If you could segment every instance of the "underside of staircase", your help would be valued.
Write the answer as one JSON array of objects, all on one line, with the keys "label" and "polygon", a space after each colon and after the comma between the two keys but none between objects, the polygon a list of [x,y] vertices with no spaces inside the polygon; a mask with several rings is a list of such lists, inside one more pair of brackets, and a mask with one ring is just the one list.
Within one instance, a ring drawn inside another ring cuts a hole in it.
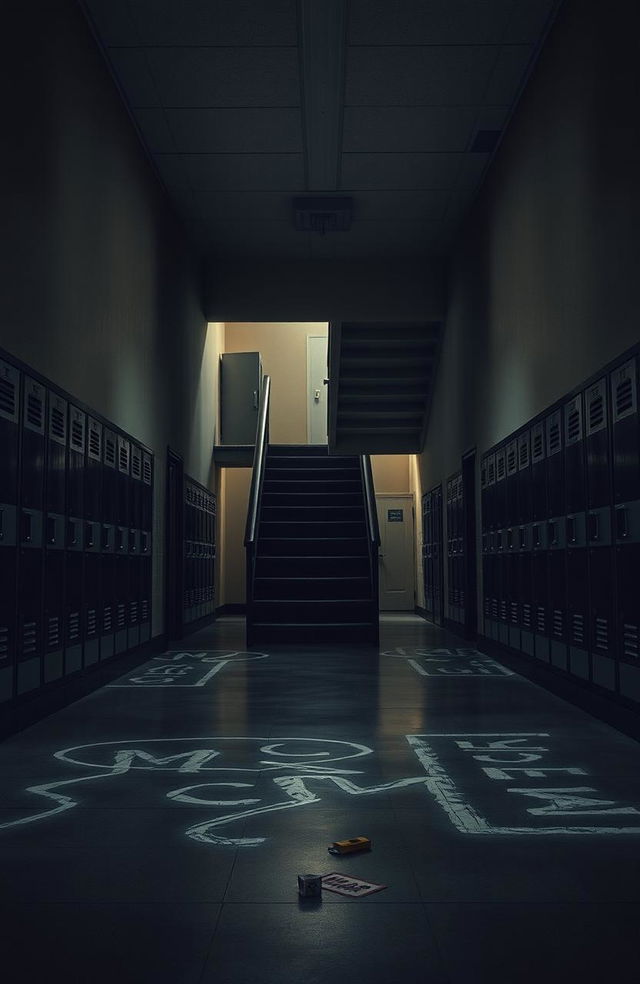
[{"label": "underside of staircase", "polygon": [[269,642],[350,642],[376,643],[378,638],[378,608],[376,572],[377,558],[368,536],[362,471],[359,457],[329,456],[327,447],[318,445],[292,446],[271,444],[267,450],[253,569],[248,571],[247,598],[247,640],[252,645]]}]

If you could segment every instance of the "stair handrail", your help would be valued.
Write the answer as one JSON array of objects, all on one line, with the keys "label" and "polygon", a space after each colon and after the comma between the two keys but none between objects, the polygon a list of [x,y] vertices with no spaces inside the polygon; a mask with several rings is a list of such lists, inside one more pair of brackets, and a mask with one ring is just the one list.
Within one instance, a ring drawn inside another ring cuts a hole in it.
[{"label": "stair handrail", "polygon": [[367,522],[369,538],[377,547],[381,543],[377,511],[376,506],[374,485],[370,457],[368,454],[361,454],[361,464],[365,497],[365,502],[367,514]]},{"label": "stair handrail", "polygon": [[263,483],[266,453],[268,443],[269,425],[270,376],[264,374],[261,389],[253,462],[244,544],[246,547],[254,544],[256,539],[258,514]]}]

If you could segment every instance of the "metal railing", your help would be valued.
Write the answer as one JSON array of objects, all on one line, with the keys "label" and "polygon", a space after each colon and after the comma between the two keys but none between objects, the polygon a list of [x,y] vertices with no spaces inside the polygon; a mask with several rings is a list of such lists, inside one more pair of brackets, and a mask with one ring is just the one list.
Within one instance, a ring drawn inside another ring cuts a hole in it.
[{"label": "metal railing", "polygon": [[381,541],[370,456],[363,453],[360,457],[360,465],[362,477],[365,505],[369,559],[370,565],[372,593],[371,608],[371,623],[374,630],[374,642],[379,642],[379,549]]},{"label": "metal railing", "polygon": [[269,435],[269,417],[270,377],[265,375],[262,381],[253,462],[244,544],[246,549],[246,611],[247,645],[251,640],[253,616],[252,612],[254,589],[256,558],[256,547],[258,524],[264,479],[265,466]]}]

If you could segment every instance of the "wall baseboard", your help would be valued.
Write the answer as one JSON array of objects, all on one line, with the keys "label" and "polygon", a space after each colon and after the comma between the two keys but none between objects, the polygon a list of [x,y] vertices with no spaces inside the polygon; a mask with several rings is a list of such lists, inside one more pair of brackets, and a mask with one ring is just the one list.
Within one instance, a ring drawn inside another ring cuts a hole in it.
[{"label": "wall baseboard", "polygon": [[[200,618],[183,626],[183,638],[190,635],[195,632],[214,624],[218,613],[218,609]],[[179,639],[177,640],[169,640],[178,643],[182,640]]]},{"label": "wall baseboard", "polygon": [[416,615],[418,615],[426,621],[431,621],[428,614],[426,608],[416,605],[414,610]]},{"label": "wall baseboard", "polygon": [[23,698],[17,703],[3,709],[0,721],[0,738],[22,730],[102,687],[148,660],[157,653],[165,650],[167,645],[166,635],[162,634],[126,653],[113,657],[107,662],[99,663],[80,674],[58,681],[49,689]]},{"label": "wall baseboard", "polygon": [[215,613],[216,617],[228,615],[246,615],[246,604],[242,603],[227,603],[229,604],[224,604],[216,608]]}]

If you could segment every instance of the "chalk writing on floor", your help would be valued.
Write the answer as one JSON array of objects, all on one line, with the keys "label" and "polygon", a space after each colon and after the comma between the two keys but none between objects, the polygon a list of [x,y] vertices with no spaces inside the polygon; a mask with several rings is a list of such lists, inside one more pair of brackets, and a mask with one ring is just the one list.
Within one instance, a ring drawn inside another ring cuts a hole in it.
[{"label": "chalk writing on floor", "polygon": [[171,689],[203,687],[215,676],[226,668],[241,663],[268,658],[268,654],[230,650],[218,650],[216,651],[170,651],[154,658],[128,675],[109,685],[109,688],[142,688],[147,689],[160,688]]},{"label": "chalk writing on floor", "polygon": [[502,678],[514,676],[513,672],[488,656],[472,648],[415,648],[397,647],[382,653],[382,655],[405,660],[418,675],[429,677],[461,677],[466,678],[489,677]]}]

